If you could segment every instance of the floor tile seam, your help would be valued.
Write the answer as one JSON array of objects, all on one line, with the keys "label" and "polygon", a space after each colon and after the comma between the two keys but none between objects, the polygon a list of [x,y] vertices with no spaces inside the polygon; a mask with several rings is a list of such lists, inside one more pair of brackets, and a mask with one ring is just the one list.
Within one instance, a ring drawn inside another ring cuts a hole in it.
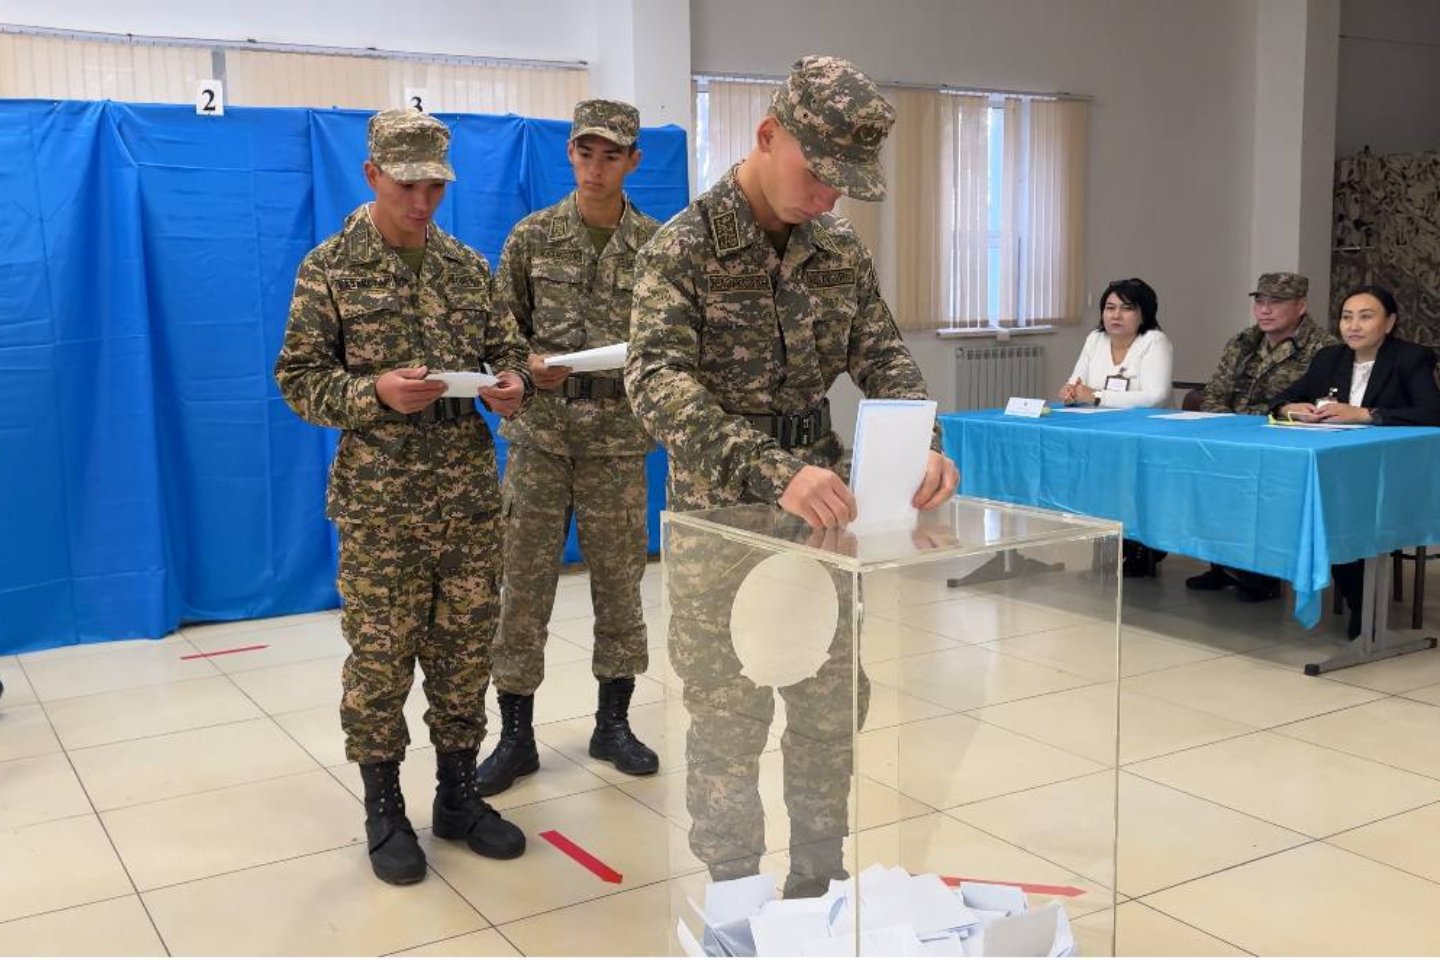
[{"label": "floor tile seam", "polygon": [[366,842],[363,838],[351,842],[276,858],[262,862],[222,870],[203,876],[163,883],[136,892],[143,899],[151,895],[177,890],[184,887],[197,885],[249,872],[261,870],[314,857],[321,856],[352,848],[365,848]]},{"label": "floor tile seam", "polygon": [[65,750],[76,752],[110,747],[179,734],[185,734],[205,730],[210,730],[230,725],[264,719],[274,719],[261,710],[256,716],[214,721],[168,730],[134,736],[127,736],[117,739],[71,746],[67,745]]},{"label": "floor tile seam", "polygon": [[[1177,706],[1251,726],[1257,732],[1269,731],[1275,728],[1354,708],[1384,698],[1383,694],[1371,699],[1336,707],[1324,708],[1315,713],[1307,713],[1294,718],[1272,723],[1259,723],[1217,713],[1181,699],[1176,696],[1165,695],[1152,691],[1125,690],[1125,684],[1121,683],[1122,692],[1136,693]],[[1143,675],[1149,677],[1163,671]],[[1350,687],[1346,689],[1355,690],[1360,688]]]},{"label": "floor tile seam", "polygon": [[408,951],[441,944],[464,937],[493,930],[503,938],[503,934],[499,934],[498,928],[488,924],[479,928],[452,935],[399,948],[379,956],[386,957],[393,957]]},{"label": "floor tile seam", "polygon": [[[176,678],[130,687],[125,687],[72,696],[47,698],[44,702],[50,704],[62,704],[80,700],[116,694],[137,694],[150,689],[212,681],[227,675],[220,671],[206,676]],[[36,702],[41,702],[39,697]]]},{"label": "floor tile seam", "polygon": [[[140,894],[133,890],[131,892],[102,897],[13,917],[0,921],[0,933],[4,933],[4,928],[8,925],[36,919],[77,909],[133,898],[140,902]],[[156,934],[168,955],[172,955],[163,939],[156,929]],[[154,923],[147,910],[146,915],[154,929]],[[141,906],[145,909],[142,901]]]},{"label": "floor tile seam", "polygon": [[665,877],[628,887],[602,893],[597,896],[570,903],[560,905],[510,919],[494,926],[516,949],[523,956],[527,955],[520,948],[506,933],[506,928],[580,906],[590,904],[653,887],[669,884],[675,880],[705,872],[705,868],[702,864],[697,870],[669,877]]},{"label": "floor tile seam", "polygon": [[1212,805],[1257,822],[1306,838],[1306,841],[1318,841],[1320,838],[1301,829],[1271,820],[1254,813],[1235,807],[1212,798],[1201,795],[1136,771],[1123,768],[1124,772],[1155,785],[1175,792],[1195,800]]},{"label": "floor tile seam", "polygon": [[[1440,787],[1440,774],[1428,773],[1410,769],[1389,761],[1379,760],[1374,757],[1344,749],[1340,747],[1303,738],[1290,733],[1285,733],[1282,728],[1293,724],[1284,724],[1261,731],[1278,736],[1290,741],[1304,744],[1344,756],[1369,762],[1402,773],[1432,781]],[[1311,717],[1295,723],[1305,722],[1317,718]]]},{"label": "floor tile seam", "polygon": [[1054,857],[1038,850],[1033,849],[957,815],[956,811],[969,804],[962,804],[940,810],[941,814],[956,822],[985,835],[1007,846],[1025,853],[1053,866],[1067,876],[1079,878],[1110,892],[1112,900],[1117,902],[1120,895],[1114,879],[1107,884],[1103,879],[1092,877],[1083,871],[1063,863]]},{"label": "floor tile seam", "polygon": [[1323,843],[1318,839],[1293,830],[1288,831],[1303,838],[1295,842],[1288,841],[1282,847],[1188,877],[1147,891],[1130,894],[1131,899],[1142,903],[1146,897],[1202,880],[1308,846]]},{"label": "floor tile seam", "polygon": [[315,769],[291,771],[206,788],[109,807],[95,812],[102,818],[106,815],[153,805],[191,799],[230,790],[304,776],[311,776],[319,770],[326,770],[325,766],[317,764]]},{"label": "floor tile seam", "polygon": [[[1440,892],[1440,880],[1424,876],[1408,868],[1383,860],[1376,856],[1370,854],[1357,851],[1329,842],[1331,838],[1339,836],[1347,831],[1340,831],[1325,838],[1321,838],[1316,841],[1342,853],[1358,857],[1377,865],[1406,875],[1414,880],[1421,881],[1427,886],[1436,888],[1436,892]],[[1369,826],[1382,821],[1374,821],[1361,826]],[[1414,813],[1413,809],[1403,813]]]},{"label": "floor tile seam", "polygon": [[1147,902],[1142,898],[1138,898],[1132,901],[1158,913],[1170,920],[1227,945],[1247,956],[1259,956],[1215,933],[1204,929],[1178,917],[1173,916],[1155,905]]},{"label": "floor tile seam", "polygon": [[348,653],[342,651],[274,663],[264,664],[229,670],[217,667],[222,673],[228,677],[248,675],[267,670],[279,670],[289,667],[293,667],[316,663],[318,661],[348,658]]}]

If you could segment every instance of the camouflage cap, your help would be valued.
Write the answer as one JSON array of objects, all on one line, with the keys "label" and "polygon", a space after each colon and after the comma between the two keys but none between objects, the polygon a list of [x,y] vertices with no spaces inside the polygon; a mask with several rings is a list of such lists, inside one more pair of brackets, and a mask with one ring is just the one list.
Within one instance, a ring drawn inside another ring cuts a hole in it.
[{"label": "camouflage cap", "polygon": [[810,55],[795,62],[788,77],[772,98],[770,111],[797,140],[816,177],[843,194],[858,200],[882,200],[886,195],[885,175],[879,161],[880,150],[895,119],[895,110],[870,79],[851,63],[838,57]]},{"label": "camouflage cap", "polygon": [[573,141],[585,135],[596,135],[623,147],[631,146],[637,139],[640,122],[639,112],[636,107],[623,102],[599,99],[581,101],[575,107],[569,140]]},{"label": "camouflage cap", "polygon": [[445,124],[430,115],[411,109],[392,109],[371,116],[368,127],[368,140],[370,159],[394,180],[407,183],[423,180],[455,181],[455,173],[448,160],[448,151],[451,135]]},{"label": "camouflage cap", "polygon": [[1258,280],[1256,289],[1250,293],[1251,297],[1263,296],[1274,299],[1285,300],[1304,298],[1308,293],[1308,278],[1297,273],[1289,272],[1263,273]]}]

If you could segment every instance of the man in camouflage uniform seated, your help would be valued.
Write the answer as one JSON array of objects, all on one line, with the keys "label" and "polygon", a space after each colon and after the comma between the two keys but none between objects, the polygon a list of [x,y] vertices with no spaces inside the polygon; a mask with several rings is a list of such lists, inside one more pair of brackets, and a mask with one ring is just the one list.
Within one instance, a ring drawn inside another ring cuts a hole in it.
[{"label": "man in camouflage uniform seated", "polygon": [[[834,57],[812,56],[798,60],[761,121],[750,156],[659,231],[637,258],[635,300],[625,378],[636,414],[670,455],[669,507],[680,512],[752,502],[776,505],[823,531],[842,527],[855,518],[855,502],[838,470],[844,448],[830,425],[826,392],[846,372],[867,397],[925,399],[925,384],[879,292],[872,259],[848,222],[828,213],[840,195],[875,201],[886,195],[879,154],[895,110],[854,65]],[[774,709],[773,691],[744,677],[730,639],[730,610],[741,581],[766,554],[714,536],[698,541],[673,529],[666,556],[671,604],[670,653],[691,719],[687,742],[687,802],[693,821],[690,846],[718,878],[755,872],[764,849],[764,817],[755,777]],[[864,717],[867,687],[853,688],[854,645],[847,616],[816,675],[779,690],[787,705],[783,758],[786,807],[791,819],[789,895],[823,892],[829,879],[846,875],[841,854],[852,768],[851,722]],[[954,465],[938,451],[938,434],[914,505],[932,509],[951,497],[958,480]],[[835,578],[842,611],[851,608],[849,577]],[[852,693],[858,694],[860,718],[852,717]]]},{"label": "man in camouflage uniform seated", "polygon": [[638,110],[626,103],[589,99],[576,106],[567,152],[577,187],[568,197],[519,221],[508,239],[501,258],[498,293],[530,345],[529,369],[538,391],[527,409],[500,429],[510,442],[503,493],[505,560],[501,623],[494,651],[494,677],[502,719],[501,741],[477,770],[481,793],[487,797],[509,788],[516,778],[539,769],[533,726],[534,696],[543,679],[545,646],[566,532],[574,514],[589,578],[595,619],[592,669],[598,683],[598,710],[588,753],[633,776],[656,773],[659,758],[630,731],[628,712],[636,678],[649,664],[640,588],[648,553],[645,455],[654,447],[631,411],[619,370],[572,374],[568,368],[544,366],[546,356],[620,343],[628,339],[635,256],[660,225],[635,207],[622,185],[640,161]]},{"label": "man in camouflage uniform seated", "polygon": [[[1339,341],[1330,333],[1313,322],[1307,311],[1308,278],[1294,272],[1263,273],[1251,295],[1255,325],[1239,332],[1227,342],[1214,375],[1202,390],[1200,409],[1205,411],[1267,415],[1276,397],[1302,377],[1319,349]],[[1259,602],[1280,596],[1279,578],[1212,564],[1209,571],[1186,579],[1187,588],[1199,590],[1220,590],[1230,586],[1237,586],[1237,599],[1243,602]]]},{"label": "man in camouflage uniform seated", "polygon": [[410,884],[424,879],[427,864],[406,814],[398,773],[410,739],[402,710],[419,660],[429,707],[425,716],[438,759],[432,830],[437,838],[463,840],[484,857],[513,858],[524,852],[525,836],[481,800],[473,777],[484,728],[483,700],[497,615],[500,562],[499,495],[493,439],[470,398],[442,398],[445,383],[425,379],[430,371],[475,371],[489,361],[500,381],[480,394],[497,414],[513,415],[531,390],[525,343],[506,314],[493,308],[493,279],[484,258],[430,223],[454,173],[448,161],[449,130],[432,116],[394,109],[371,117],[364,174],[376,197],[350,214],[341,229],[308,254],[301,264],[275,376],[285,400],[304,420],[343,431],[330,477],[327,512],[340,534],[339,590],[345,602],[342,625],[351,652],[344,666],[340,713],[348,759],[359,764],[364,784],[367,838],[372,869],[386,883]]}]

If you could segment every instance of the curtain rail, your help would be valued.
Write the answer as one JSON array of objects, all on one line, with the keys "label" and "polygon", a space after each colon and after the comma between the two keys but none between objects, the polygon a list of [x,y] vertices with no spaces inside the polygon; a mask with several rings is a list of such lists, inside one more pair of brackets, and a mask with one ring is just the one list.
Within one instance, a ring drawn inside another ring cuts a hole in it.
[{"label": "curtain rail", "polygon": [[353,48],[269,42],[150,36],[137,34],[121,34],[48,28],[5,23],[0,23],[0,33],[83,41],[134,45],[192,47],[205,49],[338,56],[472,66],[514,67],[568,70],[587,70],[589,65],[583,61],[555,61],[385,50],[376,48]]}]

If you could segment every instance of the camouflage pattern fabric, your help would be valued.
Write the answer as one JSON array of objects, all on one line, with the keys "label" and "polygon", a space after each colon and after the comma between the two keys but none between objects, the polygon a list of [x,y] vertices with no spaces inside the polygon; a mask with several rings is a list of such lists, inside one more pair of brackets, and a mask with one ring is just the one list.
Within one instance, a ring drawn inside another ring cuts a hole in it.
[{"label": "camouflage pattern fabric", "polygon": [[1334,335],[1321,329],[1307,316],[1302,320],[1293,337],[1265,351],[1265,334],[1254,324],[1227,341],[1216,371],[1202,391],[1201,409],[1210,412],[1228,412],[1267,415],[1276,398],[1304,375],[1316,353],[1326,346],[1339,342]]},{"label": "camouflage pattern fabric", "polygon": [[488,642],[498,611],[500,522],[494,514],[414,524],[341,521],[339,589],[344,600],[343,631],[352,649],[342,673],[344,691],[340,711],[348,761],[363,763],[401,761],[410,740],[402,708],[411,690],[415,661],[421,664],[429,707],[425,714],[431,741],[439,752],[477,750],[485,732],[484,696],[489,674]]},{"label": "camouflage pattern fabric", "polygon": [[592,667],[595,678],[603,680],[637,676],[648,668],[648,652],[640,586],[645,569],[648,541],[644,456],[566,457],[525,445],[511,447],[505,475],[503,508],[505,585],[501,621],[494,648],[494,678],[497,690],[529,696],[542,684],[545,647],[564,541],[571,513],[576,514],[580,544],[590,572],[590,587],[595,617]]},{"label": "camouflage pattern fabric", "polygon": [[600,136],[622,147],[633,145],[638,138],[640,121],[639,112],[633,105],[618,101],[593,99],[580,102],[575,108],[569,140],[573,141],[587,135]]},{"label": "camouflage pattern fabric", "polygon": [[432,225],[420,278],[388,247],[362,206],[348,216],[342,229],[306,256],[299,269],[284,342],[274,374],[286,402],[306,421],[345,430],[330,475],[327,514],[333,520],[429,522],[498,511],[499,497],[493,440],[481,417],[470,417],[431,424],[417,424],[381,404],[374,386],[381,373],[397,368],[424,365],[434,370],[478,370],[487,360],[497,372],[513,369],[528,380],[526,344],[506,312],[493,309],[493,279],[483,257]]},{"label": "camouflage pattern fabric", "polygon": [[455,181],[455,175],[447,157],[451,136],[448,127],[434,117],[412,109],[395,109],[379,112],[371,117],[367,129],[370,160],[395,180],[404,183],[426,180]]},{"label": "camouflage pattern fabric", "polygon": [[[602,253],[595,252],[573,193],[558,203],[521,219],[507,239],[502,257],[496,294],[535,354],[557,354],[604,346],[629,339],[636,254],[660,225],[628,202],[619,224]],[[502,425],[500,434],[510,441],[566,456],[643,455],[653,446],[624,397],[590,400],[568,400],[553,391],[538,390],[524,411]],[[621,371],[596,373],[595,377],[620,379]]]},{"label": "camouflage pattern fabric", "polygon": [[[691,819],[690,848],[718,880],[755,874],[765,848],[765,815],[758,788],[759,764],[773,719],[775,688],[758,686],[744,675],[731,638],[731,612],[741,582],[770,552],[677,526],[670,526],[666,545],[665,567],[670,603],[669,651],[672,666],[683,682],[683,700],[691,721],[686,740],[686,799]],[[822,881],[845,876],[841,846],[849,831],[849,794],[853,769],[852,730],[862,724],[868,708],[869,682],[863,671],[859,674],[858,717],[854,716],[853,636],[848,611],[853,597],[852,579],[841,571],[831,571],[842,613],[828,655],[815,676],[777,691],[786,703],[786,726],[782,739],[784,798],[790,826],[791,875]],[[804,523],[776,510],[777,525]],[[784,624],[777,624],[776,644],[784,644]]]},{"label": "camouflage pattern fabric", "polygon": [[846,220],[827,214],[793,229],[782,260],[758,226],[732,171],[663,227],[637,257],[634,304],[625,377],[633,408],[646,428],[670,453],[669,506],[677,511],[745,502],[776,502],[789,482],[805,463],[834,468],[844,453],[840,439],[832,431],[810,447],[786,451],[738,415],[745,413],[804,413],[818,406],[837,377],[847,372],[866,397],[926,399],[926,386],[879,291],[871,257]]},{"label": "camouflage pattern fabric", "polygon": [[1299,299],[1308,296],[1308,277],[1292,272],[1273,272],[1262,274],[1259,278],[1256,289],[1249,294],[1253,297],[1264,296],[1284,300]]},{"label": "camouflage pattern fabric", "polygon": [[820,180],[845,195],[858,200],[877,201],[885,198],[887,189],[879,152],[896,118],[895,109],[883,97],[874,83],[850,62],[833,56],[806,56],[795,62],[786,80],[773,96],[769,111],[796,138],[813,172]]}]

